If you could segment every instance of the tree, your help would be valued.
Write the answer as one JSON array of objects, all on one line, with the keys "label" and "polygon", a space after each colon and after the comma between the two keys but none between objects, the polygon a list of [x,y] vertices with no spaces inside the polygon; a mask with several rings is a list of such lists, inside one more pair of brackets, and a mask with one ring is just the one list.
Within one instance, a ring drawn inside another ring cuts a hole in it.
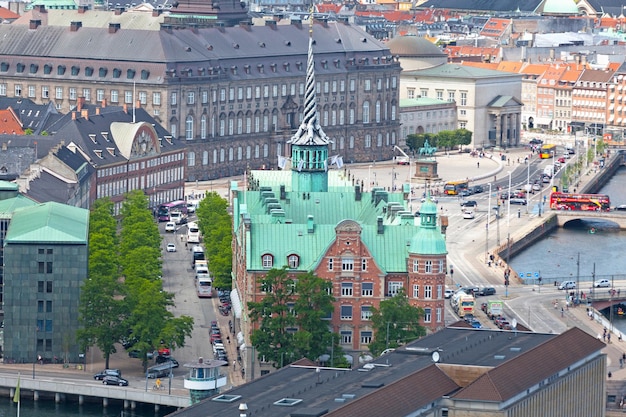
[{"label": "tree", "polygon": [[379,308],[372,308],[372,314],[371,318],[374,330],[374,341],[369,344],[369,349],[374,355],[378,355],[387,348],[395,348],[411,340],[413,340],[425,335],[427,331],[418,323],[423,314],[423,310],[418,307],[411,306],[404,290],[400,289],[397,294],[393,297],[380,302]]},{"label": "tree", "polygon": [[[248,303],[251,320],[259,324],[259,328],[253,331],[251,339],[259,354],[279,367],[303,357],[315,360],[320,356],[328,352],[328,348],[333,344],[333,336],[324,317],[329,316],[333,309],[334,298],[330,295],[331,283],[309,272],[299,275],[297,281],[288,276],[288,271],[286,267],[268,271],[267,275],[261,278],[260,283],[266,294],[261,301]],[[341,349],[337,348],[337,355],[341,355]]]},{"label": "tree", "polygon": [[211,192],[201,201],[196,211],[199,221],[199,227],[204,238],[206,253],[210,269],[214,279],[214,287],[219,288],[232,288],[232,220],[228,210],[228,202],[216,192]]},{"label": "tree", "polygon": [[104,355],[106,367],[108,367],[110,355],[116,351],[115,345],[123,335],[123,328],[118,324],[124,320],[126,311],[123,300],[123,289],[119,280],[119,271],[117,247],[116,222],[112,214],[113,204],[109,199],[95,201],[90,217],[89,242],[90,247],[89,258],[89,277],[85,281],[81,290],[79,309],[79,320],[82,326],[78,331],[76,336],[84,352],[88,346],[96,345]]}]

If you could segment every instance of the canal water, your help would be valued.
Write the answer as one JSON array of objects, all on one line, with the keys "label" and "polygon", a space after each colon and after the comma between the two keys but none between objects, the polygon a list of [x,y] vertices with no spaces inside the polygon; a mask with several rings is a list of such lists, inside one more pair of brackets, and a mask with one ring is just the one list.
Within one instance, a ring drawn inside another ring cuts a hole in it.
[{"label": "canal water", "polygon": [[[596,277],[622,279],[626,279],[626,256],[623,256],[626,245],[626,232],[607,229],[600,226],[595,234],[590,234],[588,227],[577,229],[558,229],[550,235],[519,254],[509,261],[515,271],[539,272],[543,278],[544,286],[565,279],[575,279],[577,274],[577,258],[580,253],[579,273],[582,280],[590,280],[595,262]],[[23,400],[21,404],[20,417],[162,417],[174,411],[163,408],[156,413],[153,406],[138,407],[134,410],[123,410],[122,405],[111,404],[105,409],[99,404],[85,404],[81,406],[75,403],[56,404],[50,400],[35,402]],[[621,168],[603,188],[600,192],[610,196],[612,206],[626,203],[626,168]],[[16,417],[17,408],[10,398],[0,398],[0,417]],[[615,326],[626,333],[626,320],[615,320]]]}]

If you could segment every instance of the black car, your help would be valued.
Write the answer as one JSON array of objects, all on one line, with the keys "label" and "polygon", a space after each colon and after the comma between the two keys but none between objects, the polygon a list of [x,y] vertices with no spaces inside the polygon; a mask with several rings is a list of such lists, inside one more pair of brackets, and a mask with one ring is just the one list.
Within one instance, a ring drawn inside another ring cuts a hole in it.
[{"label": "black car", "polygon": [[156,359],[156,364],[161,364],[171,362],[172,366],[170,367],[175,368],[179,367],[179,363],[174,358],[167,356],[163,356],[159,355]]},{"label": "black car", "polygon": [[496,289],[492,287],[483,287],[478,293],[478,295],[483,296],[493,295],[496,294]]},{"label": "black car", "polygon": [[477,295],[479,292],[479,288],[477,287],[463,287],[462,290],[466,293],[470,295]]},{"label": "black car", "polygon": [[103,380],[107,377],[110,376],[121,377],[121,371],[117,369],[106,369],[94,375],[94,379],[99,380]]},{"label": "black car", "polygon": [[537,138],[534,138],[529,141],[530,146],[531,145],[540,145],[544,142],[543,141]]},{"label": "black car", "polygon": [[461,207],[477,207],[477,202],[474,200],[468,200],[460,203]]},{"label": "black car", "polygon": [[479,185],[475,185],[475,186],[470,187],[470,191],[474,194],[476,194],[484,192],[484,190],[483,186]]},{"label": "black car", "polygon": [[128,382],[127,380],[117,376],[105,376],[103,380],[103,384],[108,385],[128,386]]}]

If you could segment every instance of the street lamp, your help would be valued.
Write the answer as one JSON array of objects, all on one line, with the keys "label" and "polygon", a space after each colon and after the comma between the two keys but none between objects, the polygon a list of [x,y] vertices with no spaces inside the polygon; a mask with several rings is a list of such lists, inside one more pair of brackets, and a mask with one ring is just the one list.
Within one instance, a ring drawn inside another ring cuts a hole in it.
[{"label": "street lamp", "polygon": [[556,156],[554,149],[553,151],[551,151],[551,152],[553,160],[553,164],[552,173],[550,180],[550,185],[552,191],[552,189],[556,172],[555,168]]},{"label": "street lamp", "polygon": [[488,257],[489,234],[490,217],[491,213],[491,203],[492,185],[490,182],[489,185],[488,208],[487,215],[488,213],[487,219],[486,230],[485,251],[485,263],[487,264],[489,260]]},{"label": "street lamp", "polygon": [[527,167],[527,177],[526,196],[526,206],[525,211],[526,209],[526,214],[528,214],[529,196],[530,192],[532,189],[530,183],[530,168],[531,162],[532,161],[528,160]]},{"label": "street lamp", "polygon": [[368,189],[371,189],[371,173],[372,165],[369,165],[368,170]]},{"label": "street lamp", "polygon": [[512,173],[510,170],[508,173],[509,180],[508,185],[507,211],[507,231],[511,230],[510,229],[510,218],[511,198],[511,187]]}]

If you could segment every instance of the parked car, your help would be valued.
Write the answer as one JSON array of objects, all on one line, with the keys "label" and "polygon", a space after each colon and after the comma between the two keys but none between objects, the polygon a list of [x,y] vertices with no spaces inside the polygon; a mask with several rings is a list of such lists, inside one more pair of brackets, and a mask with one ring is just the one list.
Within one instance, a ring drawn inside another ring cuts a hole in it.
[{"label": "parked car", "polygon": [[168,243],[166,247],[167,252],[176,252],[176,247],[174,243]]},{"label": "parked car", "polygon": [[180,366],[179,365],[178,361],[171,357],[166,357],[158,355],[156,359],[156,364],[161,364],[171,362],[171,366],[172,368],[176,368]]},{"label": "parked car", "polygon": [[492,287],[484,287],[479,290],[478,295],[483,296],[487,296],[496,294],[496,289]]},{"label": "parked car", "polygon": [[599,279],[594,282],[594,287],[598,288],[603,287],[611,287],[611,285],[610,280],[606,279]]},{"label": "parked car", "polygon": [[105,377],[110,376],[121,377],[121,371],[118,369],[106,369],[94,375],[94,380],[103,380]]},{"label": "parked car", "polygon": [[463,207],[477,207],[477,202],[474,200],[468,200],[460,203],[460,206]]},{"label": "parked car", "polygon": [[125,379],[118,376],[116,376],[110,375],[103,378],[103,384],[108,385],[128,386],[128,381]]},{"label": "parked car", "polygon": [[[132,350],[128,352],[128,356],[132,358],[140,358],[140,351],[138,350]],[[146,358],[150,360],[154,358],[154,352],[152,351],[150,351],[146,353]]]}]

